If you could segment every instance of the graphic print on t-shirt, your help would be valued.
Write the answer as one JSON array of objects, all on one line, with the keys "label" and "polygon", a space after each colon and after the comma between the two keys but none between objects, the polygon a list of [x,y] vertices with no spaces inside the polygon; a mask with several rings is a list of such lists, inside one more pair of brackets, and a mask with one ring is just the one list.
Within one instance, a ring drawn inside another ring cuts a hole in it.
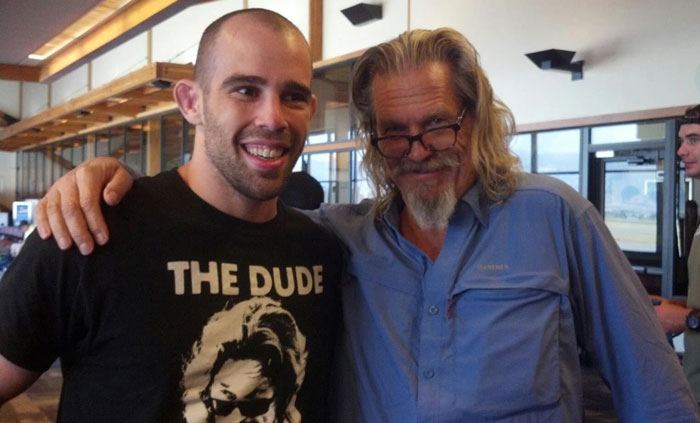
[{"label": "graphic print on t-shirt", "polygon": [[307,357],[306,338],[300,331],[294,318],[278,301],[265,297],[255,297],[225,308],[211,317],[203,329],[200,339],[194,343],[190,356],[185,362],[182,383],[185,421],[190,422],[247,422],[270,423],[275,422],[294,423],[301,422],[302,417],[296,407],[296,395],[304,379]]}]

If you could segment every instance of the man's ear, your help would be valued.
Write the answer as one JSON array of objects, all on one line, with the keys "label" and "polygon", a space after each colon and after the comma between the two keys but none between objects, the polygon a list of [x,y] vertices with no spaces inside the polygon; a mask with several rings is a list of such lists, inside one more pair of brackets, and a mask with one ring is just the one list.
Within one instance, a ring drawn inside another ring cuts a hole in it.
[{"label": "man's ear", "polygon": [[313,94],[311,96],[311,114],[310,118],[313,118],[317,109],[317,102],[318,104],[317,96]]},{"label": "man's ear", "polygon": [[197,83],[190,79],[181,79],[176,84],[173,90],[173,96],[184,118],[192,125],[200,125],[204,122],[202,120],[203,108],[203,98],[201,89]]}]

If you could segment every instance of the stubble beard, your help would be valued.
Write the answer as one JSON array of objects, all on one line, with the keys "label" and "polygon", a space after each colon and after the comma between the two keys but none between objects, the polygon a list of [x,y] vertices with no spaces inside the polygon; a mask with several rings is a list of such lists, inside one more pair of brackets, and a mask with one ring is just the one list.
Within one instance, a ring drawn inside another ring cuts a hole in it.
[{"label": "stubble beard", "polygon": [[266,201],[277,197],[291,173],[292,167],[296,160],[289,161],[286,169],[264,172],[253,172],[244,165],[243,160],[236,146],[243,140],[249,137],[257,137],[278,140],[287,140],[290,135],[286,133],[282,134],[262,128],[244,129],[231,139],[226,133],[216,122],[214,118],[205,107],[205,117],[208,123],[204,128],[205,136],[204,145],[207,156],[218,172],[227,182],[233,190],[250,199],[258,201]]},{"label": "stubble beard", "polygon": [[[435,228],[446,228],[450,218],[454,213],[457,202],[456,192],[454,182],[445,187],[441,187],[436,183],[426,183],[406,189],[401,193],[406,207],[418,226],[424,229]],[[459,156],[453,153],[435,157],[425,162],[402,161],[397,166],[393,173],[422,172],[446,169],[454,169],[459,167]]]}]

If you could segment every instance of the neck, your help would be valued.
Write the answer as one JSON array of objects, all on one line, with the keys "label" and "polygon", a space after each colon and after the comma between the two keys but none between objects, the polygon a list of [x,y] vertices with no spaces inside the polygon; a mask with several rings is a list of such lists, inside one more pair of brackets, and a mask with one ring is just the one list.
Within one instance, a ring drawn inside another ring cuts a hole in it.
[{"label": "neck", "polygon": [[277,197],[265,201],[252,199],[243,195],[228,183],[211,162],[206,159],[206,155],[198,154],[193,154],[191,161],[178,168],[178,172],[190,189],[207,203],[224,213],[242,220],[255,223],[263,223],[271,220],[277,215]]},{"label": "neck", "polygon": [[424,228],[419,226],[413,218],[405,206],[400,215],[400,229],[401,233],[405,238],[429,257],[434,262],[437,258],[443,246],[447,231],[447,227],[442,227]]}]

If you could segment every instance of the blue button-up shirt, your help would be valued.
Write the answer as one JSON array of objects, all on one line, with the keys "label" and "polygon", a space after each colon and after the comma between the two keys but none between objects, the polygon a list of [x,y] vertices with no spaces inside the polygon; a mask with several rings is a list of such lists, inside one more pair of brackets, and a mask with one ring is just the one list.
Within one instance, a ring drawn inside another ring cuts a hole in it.
[{"label": "blue button-up shirt", "polygon": [[345,325],[338,376],[338,420],[352,422],[581,422],[583,418],[581,373],[579,365],[579,348],[590,353],[611,388],[618,416],[624,422],[697,422],[700,418],[676,357],[665,338],[642,285],[593,206],[565,184],[546,176],[524,175],[518,189],[506,201],[495,203],[481,197],[478,183],[461,199],[450,221],[444,245],[435,263],[408,241],[399,232],[399,206],[397,201],[378,219],[367,200],[359,205],[327,205],[320,210],[320,220],[343,240],[349,251],[348,279],[342,288]]}]

